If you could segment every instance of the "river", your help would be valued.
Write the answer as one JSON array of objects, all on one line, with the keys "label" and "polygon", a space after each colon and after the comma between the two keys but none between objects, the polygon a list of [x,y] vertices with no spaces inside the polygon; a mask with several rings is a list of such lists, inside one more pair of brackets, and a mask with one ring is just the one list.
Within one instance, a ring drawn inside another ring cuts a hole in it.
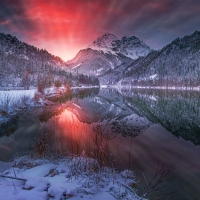
[{"label": "river", "polygon": [[46,151],[64,154],[66,152],[78,155],[84,152],[87,156],[97,158],[102,165],[107,165],[120,169],[132,169],[136,174],[140,182],[138,185],[138,192],[142,192],[142,184],[151,181],[157,168],[170,169],[169,177],[171,180],[164,182],[158,193],[152,193],[151,199],[157,199],[158,195],[163,195],[167,199],[185,200],[192,199],[199,199],[200,195],[199,184],[200,186],[200,97],[199,92],[167,90],[149,90],[145,89],[123,90],[119,92],[113,89],[95,89],[83,90],[75,91],[73,94],[52,100],[58,102],[55,106],[40,108],[28,109],[18,114],[15,121],[0,130],[0,161],[11,161],[16,156],[22,155],[36,151],[38,153],[37,145],[40,140],[44,143]]}]

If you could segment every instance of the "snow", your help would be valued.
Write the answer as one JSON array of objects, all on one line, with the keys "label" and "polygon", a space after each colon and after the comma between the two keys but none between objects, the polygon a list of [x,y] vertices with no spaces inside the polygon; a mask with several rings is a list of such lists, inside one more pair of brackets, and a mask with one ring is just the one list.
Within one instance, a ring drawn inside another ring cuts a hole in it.
[{"label": "snow", "polygon": [[[9,114],[13,112],[17,109],[21,107],[25,107],[28,105],[30,105],[34,103],[30,100],[32,100],[36,91],[36,89],[33,89],[29,90],[16,90],[4,91],[0,91],[0,111],[2,110]],[[0,114],[0,120],[1,118],[1,112]]]},{"label": "snow", "polygon": [[153,75],[152,75],[148,78],[151,80],[155,79],[158,75],[159,74],[155,74]]},{"label": "snow", "polygon": [[74,103],[73,104],[73,105],[80,109],[83,109],[81,107]]},{"label": "snow", "polygon": [[[43,94],[38,93],[36,88],[28,90],[16,90],[4,91],[0,91],[0,124],[8,121],[11,116],[11,115],[15,115],[18,111],[25,108],[36,107],[45,105],[49,104],[49,105],[53,103],[49,101],[42,95]],[[55,92],[55,88],[49,88],[45,90],[45,92],[51,95],[56,95],[52,92]],[[61,92],[64,91],[64,88],[60,88],[56,90],[58,91],[59,89]],[[37,97],[36,99],[34,98],[36,93],[37,93]]]},{"label": "snow", "polygon": [[80,63],[78,64],[71,69],[74,69],[81,65]]},{"label": "snow", "polygon": [[[200,86],[194,87],[174,87],[158,86],[140,86],[128,85],[124,85],[120,84],[122,85],[114,85],[111,87],[118,89],[119,89],[119,91],[122,89],[129,89],[133,88],[142,89],[159,89],[164,90],[162,89],[167,90],[177,90],[192,91],[200,91]],[[101,88],[101,85],[100,86]]]},{"label": "snow", "polygon": [[111,66],[111,69],[114,69],[115,68],[113,63],[111,62],[109,62]]},{"label": "snow", "polygon": [[157,98],[155,96],[151,95],[150,94],[149,99],[150,99],[154,101],[157,101]]},{"label": "snow", "polygon": [[16,99],[20,99],[21,97],[25,95],[31,97],[29,98],[33,98],[34,95],[37,90],[38,89],[32,89],[30,90],[16,90],[4,91],[0,91],[0,97],[1,99],[5,97],[5,96],[9,96]]},{"label": "snow", "polygon": [[107,85],[102,85],[101,83],[100,87],[103,88],[107,88],[109,86]]},{"label": "snow", "polygon": [[105,53],[110,53],[115,54],[115,52],[111,50],[113,46],[112,47],[112,43],[113,41],[118,39],[115,35],[108,33],[106,33],[102,35],[95,40],[92,44],[87,47],[90,48],[94,50],[103,51]]},{"label": "snow", "polygon": [[[133,171],[128,170],[118,173],[113,169],[105,167],[101,168],[96,160],[86,157],[84,151],[79,157],[73,156],[57,159],[53,159],[49,160],[44,158],[42,159],[33,159],[26,156],[22,157],[15,161],[15,165],[8,170],[7,170],[1,175],[15,177],[25,179],[26,181],[12,179],[0,177],[0,199],[5,199],[14,200],[18,199],[22,200],[38,200],[53,199],[58,200],[63,199],[82,200],[86,199],[97,200],[113,200],[118,199],[137,200],[139,197],[130,185],[133,184],[137,184]],[[96,165],[96,170],[93,169]]]},{"label": "snow", "polygon": [[[97,38],[93,43],[88,46],[88,48],[102,52],[105,54],[107,53],[108,54],[117,55],[119,52],[132,59],[136,59],[141,56],[145,56],[151,51],[149,47],[143,42],[134,36],[130,37],[123,37],[120,39],[119,39],[114,35],[109,33],[105,33],[105,34]],[[112,65],[111,68],[113,69]],[[113,49],[116,48],[115,50]]]},{"label": "snow", "polygon": [[103,70],[104,72],[104,68],[100,68],[98,69],[97,70],[96,75],[100,75]]}]

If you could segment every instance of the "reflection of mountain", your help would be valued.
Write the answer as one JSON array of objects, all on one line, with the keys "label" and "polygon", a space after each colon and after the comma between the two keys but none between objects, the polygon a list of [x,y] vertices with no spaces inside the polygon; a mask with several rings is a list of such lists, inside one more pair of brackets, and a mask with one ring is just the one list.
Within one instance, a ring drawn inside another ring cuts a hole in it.
[{"label": "reflection of mountain", "polygon": [[154,123],[158,123],[167,130],[177,137],[181,137],[186,140],[191,140],[194,144],[199,145],[200,143],[200,114],[199,105],[200,103],[199,98],[199,94],[194,92],[188,92],[184,91],[184,92],[160,90],[154,91],[150,91],[140,90],[137,92],[123,92],[124,97],[124,101],[133,111],[139,115],[144,116],[149,120]]},{"label": "reflection of mountain", "polygon": [[192,141],[195,145],[200,144],[200,114],[199,105],[200,103],[198,93],[183,91],[176,91],[156,90],[152,91],[150,90],[126,91],[122,92],[122,95],[115,91],[109,90],[101,90],[98,95],[93,98],[89,98],[82,100],[78,100],[73,108],[80,121],[88,123],[109,120],[111,125],[116,132],[127,135],[132,129],[135,134],[137,130],[144,130],[152,123],[160,124],[164,128],[177,137],[181,137],[187,140]]},{"label": "reflection of mountain", "polygon": [[[195,145],[200,144],[200,113],[199,106],[200,102],[198,93],[194,92],[182,91],[158,90],[145,90],[123,91],[120,93],[114,90],[109,90],[100,90],[99,93],[95,93],[91,96],[87,96],[86,98],[76,98],[72,99],[71,103],[67,105],[67,109],[75,114],[79,121],[89,124],[95,124],[100,127],[105,132],[111,131],[116,134],[121,134],[125,136],[129,135],[136,136],[143,132],[146,129],[153,123],[160,124],[163,128],[167,130],[177,137],[181,137],[187,140],[192,141]],[[51,116],[54,116],[53,112]],[[103,128],[104,126],[109,128]]]},{"label": "reflection of mountain", "polygon": [[125,136],[129,135],[134,136],[138,135],[150,126],[150,122],[146,118],[138,116],[138,115],[133,113],[123,102],[123,98],[118,92],[114,91],[103,90],[96,96],[92,98],[80,99],[70,105],[67,109],[74,113],[81,122],[92,124],[98,122],[97,126],[109,126],[109,129],[105,129],[105,132],[109,130],[117,134],[121,134]]}]

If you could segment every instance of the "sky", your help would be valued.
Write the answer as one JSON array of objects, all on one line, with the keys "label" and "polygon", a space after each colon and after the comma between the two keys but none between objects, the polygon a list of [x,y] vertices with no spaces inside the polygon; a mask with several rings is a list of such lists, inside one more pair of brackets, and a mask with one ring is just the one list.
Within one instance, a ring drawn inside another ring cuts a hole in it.
[{"label": "sky", "polygon": [[73,58],[80,49],[84,49],[90,44],[99,36],[105,33],[112,33],[118,37],[127,36],[135,36],[142,40],[153,49],[159,49],[166,45],[176,38],[191,34],[196,30],[200,30],[200,0],[110,0],[0,0],[0,32],[15,36],[20,40],[27,43],[46,50],[55,55],[60,57],[65,61]]}]

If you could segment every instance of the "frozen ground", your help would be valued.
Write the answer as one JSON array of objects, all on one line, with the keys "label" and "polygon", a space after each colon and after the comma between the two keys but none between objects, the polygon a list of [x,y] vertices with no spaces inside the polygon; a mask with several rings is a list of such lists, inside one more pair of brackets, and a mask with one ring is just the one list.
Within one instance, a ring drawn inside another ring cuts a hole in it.
[{"label": "frozen ground", "polygon": [[49,199],[62,200],[66,199],[79,200],[84,200],[88,199],[95,200],[111,200],[120,199],[135,200],[140,199],[135,192],[134,189],[136,185],[135,177],[133,172],[128,170],[118,173],[113,169],[100,167],[96,160],[85,157],[83,153],[80,157],[70,157],[59,159],[50,160],[42,159],[36,159],[36,160],[25,157],[18,159],[13,167],[1,174],[1,175],[24,179],[25,180],[19,180],[2,177],[0,175],[0,199],[19,200],[44,200]]}]

